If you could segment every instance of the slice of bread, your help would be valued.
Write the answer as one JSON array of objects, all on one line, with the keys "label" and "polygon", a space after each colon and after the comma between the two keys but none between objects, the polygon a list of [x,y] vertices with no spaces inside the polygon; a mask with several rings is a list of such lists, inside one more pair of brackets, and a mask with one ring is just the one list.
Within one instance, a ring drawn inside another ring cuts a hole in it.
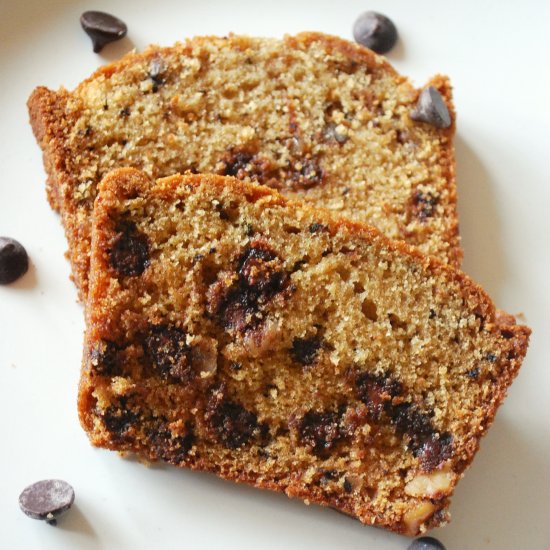
[{"label": "slice of bread", "polygon": [[215,473],[220,476],[335,508],[365,522],[410,535],[447,522],[449,498],[456,484],[471,461],[526,353],[530,329],[516,325],[511,316],[497,314],[489,297],[464,274],[399,242],[391,241],[370,226],[334,219],[328,212],[291,202],[269,189],[222,176],[178,175],[153,182],[142,171],[123,169],[112,172],[103,181],[95,204],[86,338],[79,395],[80,420],[94,445],[121,451],[134,451],[144,458]]},{"label": "slice of bread", "polygon": [[401,239],[456,266],[463,255],[459,246],[453,152],[454,118],[449,81],[440,75],[428,82],[440,91],[451,112],[453,124],[444,130],[409,118],[419,92],[383,58],[362,47],[337,38],[319,34],[307,33],[281,40],[232,36],[224,38],[198,37],[165,49],[153,45],[141,54],[130,54],[115,63],[102,68],[71,92],[61,89],[57,93],[42,87],[35,89],[28,103],[32,128],[43,151],[48,180],[48,194],[52,206],[62,212],[74,277],[85,298],[89,260],[91,211],[100,179],[113,168],[128,166],[139,168],[155,178],[183,172],[217,173],[250,179],[358,221],[367,221],[392,238]]}]

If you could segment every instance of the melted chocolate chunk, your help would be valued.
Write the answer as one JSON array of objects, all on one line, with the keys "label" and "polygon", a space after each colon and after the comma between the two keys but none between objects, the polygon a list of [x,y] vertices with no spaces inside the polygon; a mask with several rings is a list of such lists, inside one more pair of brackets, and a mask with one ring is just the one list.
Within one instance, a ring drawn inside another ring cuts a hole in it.
[{"label": "melted chocolate chunk", "polygon": [[106,429],[110,434],[114,441],[123,441],[127,440],[129,435],[128,432],[134,426],[138,420],[138,415],[127,407],[127,398],[122,397],[117,406],[109,406],[102,414],[102,419]]},{"label": "melted chocolate chunk", "polygon": [[150,264],[149,251],[149,243],[147,237],[137,229],[134,222],[126,221],[119,224],[116,229],[117,235],[114,240],[112,248],[110,252],[110,262],[114,269],[122,276],[136,276],[141,275]]},{"label": "melted chocolate chunk", "polygon": [[242,149],[234,148],[226,152],[222,158],[224,165],[222,171],[222,175],[231,176],[243,179],[250,175],[249,172],[249,166],[254,156],[252,152]]},{"label": "melted chocolate chunk", "polygon": [[420,461],[423,468],[428,471],[435,469],[443,462],[452,456],[452,435],[447,433],[441,434],[434,428],[431,415],[421,412],[416,404],[408,402],[394,403],[395,398],[401,398],[403,394],[403,389],[400,383],[388,377],[373,375],[369,373],[360,373],[355,376],[355,386],[358,398],[366,405],[369,413],[370,420],[380,423],[389,422],[395,426],[397,433],[408,437],[407,446]]},{"label": "melted chocolate chunk", "polygon": [[289,281],[288,273],[282,270],[282,263],[271,248],[264,242],[258,240],[251,244],[237,260],[237,268],[235,273],[224,272],[218,277],[218,281],[209,287],[207,295],[207,311],[216,318],[220,325],[227,329],[243,333],[256,327],[261,320],[261,313],[275,296],[287,288]]},{"label": "melted chocolate chunk", "polygon": [[94,371],[101,375],[112,376],[118,376],[122,373],[120,362],[118,357],[118,353],[120,349],[118,345],[111,341],[102,340],[98,342],[94,348],[90,352],[90,364]]},{"label": "melted chocolate chunk", "polygon": [[416,453],[420,460],[423,467],[427,472],[435,469],[441,465],[446,460],[452,457],[453,449],[453,436],[447,432],[440,434],[433,432],[428,438],[423,440],[421,446]]},{"label": "melted chocolate chunk", "polygon": [[344,435],[341,425],[342,411],[325,411],[321,412],[309,411],[304,415],[299,424],[298,429],[298,433],[301,444],[311,448],[315,454],[321,457],[326,456],[340,442]]},{"label": "melted chocolate chunk", "polygon": [[358,397],[367,407],[371,419],[375,420],[379,420],[387,405],[391,403],[392,399],[401,393],[401,385],[387,377],[377,376],[367,373],[360,373],[355,380],[355,384]]},{"label": "melted chocolate chunk", "polygon": [[183,436],[173,436],[172,432],[163,424],[151,430],[149,436],[151,447],[156,456],[168,463],[178,466],[185,460],[195,441],[195,437],[190,423],[186,423],[187,434]]},{"label": "melted chocolate chunk", "polygon": [[187,382],[192,376],[193,372],[191,362],[190,349],[186,342],[186,333],[178,327],[171,325],[162,324],[160,325],[151,325],[148,334],[145,338],[145,349],[152,362],[154,368],[166,379],[172,379]]},{"label": "melted chocolate chunk", "polygon": [[322,339],[318,336],[308,338],[294,338],[290,354],[294,360],[304,366],[313,364],[322,345]]},{"label": "melted chocolate chunk", "polygon": [[224,398],[223,394],[216,392],[209,401],[206,419],[212,427],[217,438],[224,446],[230,449],[236,449],[244,446],[254,441],[260,441],[264,439],[268,431],[267,425],[258,423],[256,414],[246,409],[238,403]]}]

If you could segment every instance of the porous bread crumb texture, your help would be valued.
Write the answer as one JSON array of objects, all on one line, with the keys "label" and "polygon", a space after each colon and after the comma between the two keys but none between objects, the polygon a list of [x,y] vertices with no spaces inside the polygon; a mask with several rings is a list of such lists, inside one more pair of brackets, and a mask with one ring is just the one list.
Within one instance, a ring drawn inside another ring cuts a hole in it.
[{"label": "porous bread crumb texture", "polygon": [[[459,245],[452,140],[455,126],[442,130],[408,117],[419,93],[382,58],[360,46],[322,34],[306,33],[281,40],[232,36],[224,38],[198,37],[169,48],[151,47],[141,54],[131,54],[101,69],[71,92],[37,88],[29,100],[31,123],[42,148],[48,177],[48,193],[52,206],[61,211],[68,239],[74,276],[85,298],[90,249],[90,217],[99,181],[111,169],[123,166],[137,167],[156,178],[184,172],[218,173],[255,181],[350,218],[371,223],[391,237],[403,240],[456,266],[463,255]],[[439,88],[454,118],[449,81],[440,76],[427,83]]]},{"label": "porous bread crumb texture", "polygon": [[79,400],[80,419],[93,444],[218,475],[335,508],[368,523],[412,536],[448,521],[449,496],[476,451],[525,355],[530,331],[505,315],[497,316],[491,300],[465,275],[400,243],[391,242],[372,227],[332,219],[328,212],[292,203],[269,189],[218,176],[176,176],[153,182],[143,173],[127,169],[113,172],[104,180],[95,206],[87,326]]}]

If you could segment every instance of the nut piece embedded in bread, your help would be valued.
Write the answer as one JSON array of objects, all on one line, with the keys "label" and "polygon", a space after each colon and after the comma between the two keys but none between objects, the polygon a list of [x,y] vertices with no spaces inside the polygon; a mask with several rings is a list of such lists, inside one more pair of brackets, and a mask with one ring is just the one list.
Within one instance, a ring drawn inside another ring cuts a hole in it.
[{"label": "nut piece embedded in bread", "polygon": [[454,115],[448,78],[439,76],[427,83],[439,91],[451,114],[452,126],[442,129],[410,119],[420,93],[383,58],[358,45],[320,33],[305,33],[280,39],[241,37],[198,37],[168,48],[153,46],[100,69],[71,92],[63,89],[55,92],[39,86],[28,101],[32,128],[43,151],[48,180],[48,193],[52,206],[60,211],[68,239],[74,278],[86,298],[90,243],[90,218],[99,180],[113,168],[133,166],[156,178],[186,171],[229,175],[274,187],[286,194],[358,221],[371,223],[390,237],[403,240],[451,264],[459,265],[462,253],[459,245],[453,151]]},{"label": "nut piece embedded in bread", "polygon": [[467,276],[398,242],[390,241],[372,227],[333,218],[328,212],[291,202],[271,190],[222,176],[179,175],[154,181],[140,171],[125,169],[112,172],[102,181],[93,216],[92,249],[86,336],[79,396],[80,419],[93,444],[120,451],[133,451],[146,460],[162,460],[177,466],[213,472],[222,477],[335,508],[368,523],[412,536],[447,522],[450,494],[474,455],[526,353],[530,330],[496,311],[488,296]]}]

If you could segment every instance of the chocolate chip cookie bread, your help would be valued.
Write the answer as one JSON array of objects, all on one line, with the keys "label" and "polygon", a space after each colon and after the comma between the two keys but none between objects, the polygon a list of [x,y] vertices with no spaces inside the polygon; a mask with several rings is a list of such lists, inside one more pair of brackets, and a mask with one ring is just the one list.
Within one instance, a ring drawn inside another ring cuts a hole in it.
[{"label": "chocolate chip cookie bread", "polygon": [[71,92],[64,89],[55,92],[39,86],[27,102],[34,134],[43,150],[51,205],[60,211],[68,239],[74,277],[85,298],[89,263],[91,213],[100,178],[115,167],[137,167],[156,178],[186,171],[230,175],[271,186],[284,193],[359,221],[367,220],[391,237],[401,239],[453,265],[460,263],[453,153],[454,118],[449,81],[440,75],[428,83],[441,94],[451,115],[447,129],[411,118],[419,92],[387,62],[366,48],[324,34],[307,33],[280,39],[238,37],[198,37],[168,48],[152,46],[142,53],[132,53],[115,63],[102,68]]},{"label": "chocolate chip cookie bread", "polygon": [[162,460],[177,466],[213,472],[223,477],[335,508],[368,523],[410,535],[447,522],[450,494],[474,455],[526,353],[530,329],[516,325],[512,316],[497,315],[489,297],[467,276],[399,242],[390,241],[374,228],[353,222],[335,221],[329,212],[294,203],[267,188],[230,178],[212,175],[178,175],[153,182],[144,172],[124,168],[111,173],[102,181],[94,212],[87,327],[79,400],[80,419],[93,444],[120,451],[134,451],[147,460]]}]

